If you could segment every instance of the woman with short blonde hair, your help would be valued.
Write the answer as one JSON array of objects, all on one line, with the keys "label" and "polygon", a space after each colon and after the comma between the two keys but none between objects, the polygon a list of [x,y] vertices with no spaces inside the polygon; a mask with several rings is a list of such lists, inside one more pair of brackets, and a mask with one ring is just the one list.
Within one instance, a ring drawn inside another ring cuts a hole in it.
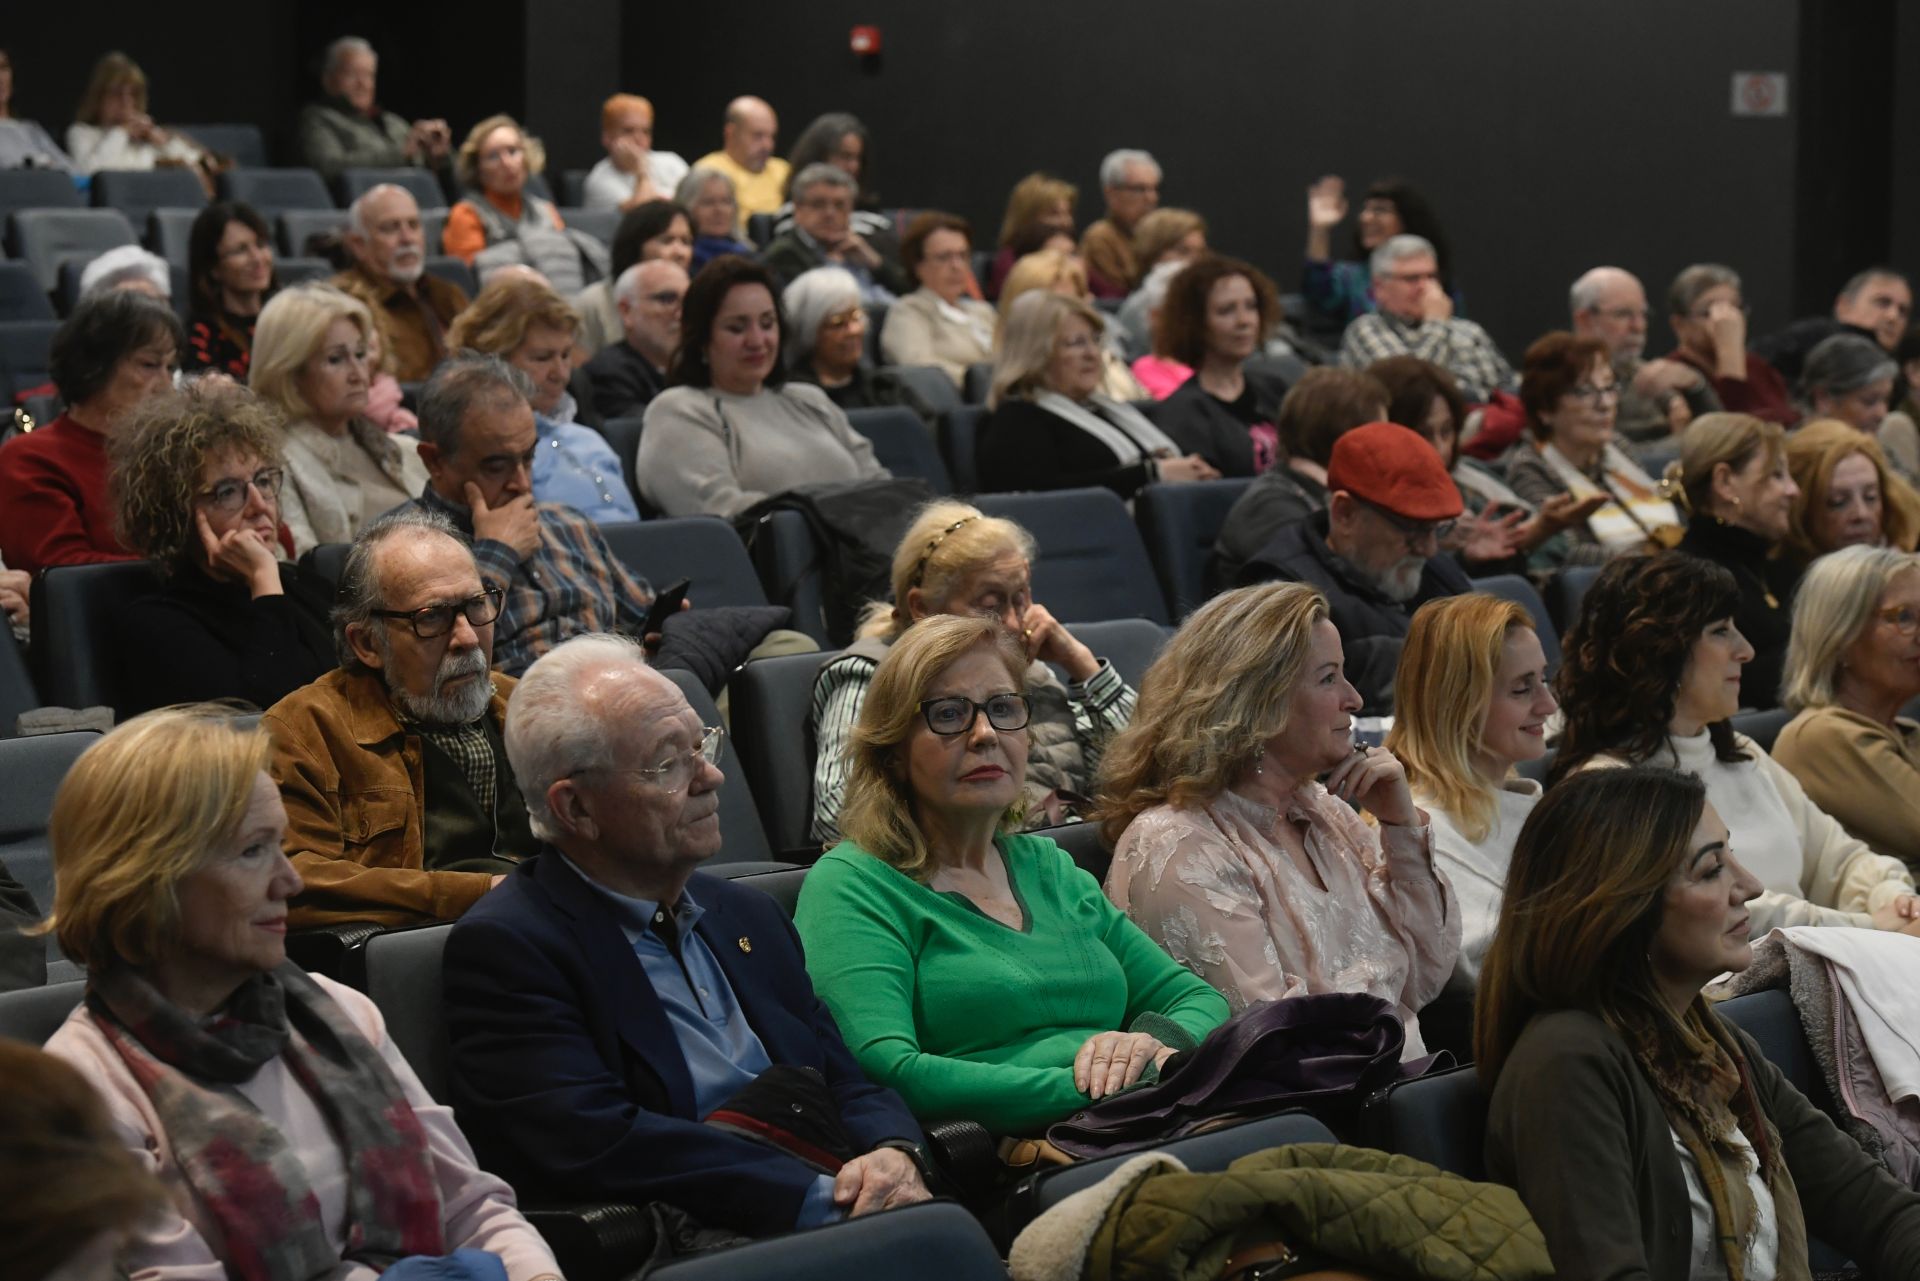
[{"label": "woman with short blonde hair", "polygon": [[1005,278],[998,296],[998,321],[995,333],[996,352],[1005,340],[1013,304],[1030,292],[1045,291],[1076,301],[1089,309],[1099,337],[1102,366],[1099,393],[1117,401],[1128,402],[1147,398],[1147,393],[1132,373],[1125,358],[1123,335],[1095,309],[1084,262],[1073,251],[1045,249],[1020,257]]},{"label": "woman with short blonde hair", "polygon": [[810,868],[795,915],[813,983],[869,1078],[898,1091],[921,1120],[973,1119],[997,1134],[1031,1134],[1101,1097],[1146,1079],[1182,1046],[1195,1045],[1227,1016],[1226,1002],[1166,956],[1102,897],[1097,885],[1049,838],[1014,831],[1021,821],[1032,707],[1022,688],[1029,659],[1021,641],[990,617],[941,615],[909,627],[880,663],[853,735],[844,839]]},{"label": "woman with short blonde hair", "polygon": [[365,417],[372,377],[367,353],[374,326],[367,307],[353,296],[327,285],[309,284],[284,289],[263,307],[256,329],[247,383],[260,398],[285,416],[286,485],[281,494],[280,514],[292,537],[295,557],[319,544],[351,542],[361,527],[381,514],[420,495],[428,476],[413,439],[390,436]]},{"label": "woman with short blonde hair", "polygon": [[442,232],[443,251],[464,261],[484,278],[493,269],[512,264],[528,265],[547,278],[565,297],[579,293],[586,285],[609,275],[610,262],[606,246],[590,236],[568,230],[554,203],[528,190],[528,178],[543,171],[546,159],[543,145],[508,114],[496,114],[476,123],[455,156],[455,174],[469,194],[452,205]]},{"label": "woman with short blonde hair", "polygon": [[[1097,657],[1031,596],[1031,564],[1038,551],[1031,534],[1015,523],[954,500],[937,500],[923,508],[902,538],[893,559],[891,600],[870,602],[854,643],[822,668],[815,682],[811,718],[816,746],[813,835],[829,845],[846,830],[841,817],[851,768],[848,750],[877,669],[895,643],[922,619],[952,615],[996,618],[1019,642],[1026,656],[1022,688],[1030,702],[1029,749],[1021,826],[1030,829],[1053,825],[1084,814],[1103,746],[1130,718],[1136,695],[1108,661]],[[1064,683],[1049,664],[1056,664],[1067,674]]]},{"label": "woman with short blonde hair", "polygon": [[[1403,769],[1391,751],[1354,745],[1352,720],[1362,701],[1342,673],[1342,646],[1319,589],[1301,583],[1268,583],[1218,595],[1188,618],[1146,675],[1135,719],[1107,751],[1102,770],[1099,819],[1116,848],[1105,886],[1109,899],[1177,959],[1222,992],[1237,1012],[1258,1001],[1322,992],[1362,992],[1390,1004],[1405,1027],[1405,1058],[1425,1053],[1416,1013],[1445,987],[1460,945],[1461,924],[1448,882],[1434,867],[1428,817],[1414,804]],[[1355,810],[1369,811],[1379,827],[1365,824]]]},{"label": "woman with short blonde hair", "polygon": [[393,1044],[374,1003],[351,989],[307,974],[285,958],[287,903],[303,886],[283,851],[286,815],[267,768],[271,745],[265,732],[238,728],[226,707],[202,704],[165,709],[126,722],[81,754],[55,794],[49,828],[57,881],[52,925],[65,952],[88,968],[87,996],[47,1043],[109,1101],[124,1142],[170,1193],[168,1212],[124,1250],[121,1264],[130,1275],[233,1276],[270,1281],[385,1269],[404,1257],[445,1255],[463,1246],[496,1254],[511,1281],[559,1281],[552,1254],[517,1211],[507,1185],[479,1169],[448,1108],[433,1101]]},{"label": "woman with short blonde hair", "polygon": [[1920,542],[1920,495],[1891,468],[1877,439],[1839,420],[1824,417],[1804,424],[1785,440],[1787,468],[1799,491],[1792,506],[1788,551],[1804,561],[1855,543],[1913,551]]},{"label": "woman with short blonde hair", "polygon": [[1801,784],[1811,800],[1874,851],[1920,868],[1920,724],[1901,713],[1920,693],[1920,557],[1890,548],[1855,545],[1818,558],[1806,569],[1795,600],[1781,702],[1797,714],[1780,732],[1772,754]]}]

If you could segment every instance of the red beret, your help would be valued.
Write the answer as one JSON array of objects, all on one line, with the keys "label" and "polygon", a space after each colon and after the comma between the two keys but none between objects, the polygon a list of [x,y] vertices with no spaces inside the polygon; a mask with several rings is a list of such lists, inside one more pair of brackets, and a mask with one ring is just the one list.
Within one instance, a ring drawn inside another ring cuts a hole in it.
[{"label": "red beret", "polygon": [[1366,424],[1343,433],[1334,445],[1328,467],[1328,491],[1343,491],[1409,520],[1438,521],[1460,517],[1464,505],[1459,492],[1434,448],[1423,436],[1403,426],[1385,421]]}]

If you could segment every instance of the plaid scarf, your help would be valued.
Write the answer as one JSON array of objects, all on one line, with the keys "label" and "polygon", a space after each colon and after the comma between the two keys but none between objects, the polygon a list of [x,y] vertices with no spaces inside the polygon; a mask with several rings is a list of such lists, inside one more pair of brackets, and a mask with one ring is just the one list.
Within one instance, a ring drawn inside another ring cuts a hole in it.
[{"label": "plaid scarf", "polygon": [[[344,1261],[382,1270],[403,1256],[444,1254],[442,1210],[423,1127],[393,1073],[330,998],[299,968],[290,963],[246,982],[214,1018],[199,1024],[160,994],[146,978],[123,966],[92,976],[86,998],[89,1010],[154,1107],[180,1170],[217,1231],[216,1249],[234,1281],[307,1281],[332,1275]],[[332,1248],[305,1170],[279,1130],[234,1088],[278,1056],[318,1104],[345,1157],[348,1174],[346,1248],[340,1255]]]},{"label": "plaid scarf", "polygon": [[484,813],[494,813],[497,792],[496,764],[490,740],[480,720],[467,725],[441,726],[409,721],[409,726],[433,743],[455,763]]},{"label": "plaid scarf", "polygon": [[1637,1027],[1630,1038],[1636,1058],[1659,1095],[1669,1123],[1693,1159],[1714,1216],[1715,1231],[1730,1281],[1743,1281],[1747,1257],[1758,1227],[1758,1205],[1748,1182],[1748,1157],[1732,1140],[1736,1131],[1744,1135],[1774,1200],[1778,1234],[1776,1277],[1781,1281],[1806,1281],[1810,1276],[1803,1211],[1782,1153],[1781,1136],[1761,1106],[1743,1053],[1719,1019],[1698,997],[1678,1024],[1683,1055],[1676,1062],[1671,1053],[1672,1038],[1657,1037],[1650,1027]]}]

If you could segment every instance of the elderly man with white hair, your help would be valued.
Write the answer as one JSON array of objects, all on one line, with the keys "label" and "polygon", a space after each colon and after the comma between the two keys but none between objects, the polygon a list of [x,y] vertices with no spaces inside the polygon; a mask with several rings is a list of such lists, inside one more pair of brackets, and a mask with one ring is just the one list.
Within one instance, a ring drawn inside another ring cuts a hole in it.
[{"label": "elderly man with white hair", "polygon": [[721,727],[704,725],[676,686],[645,664],[640,647],[621,637],[583,634],[553,649],[528,670],[507,710],[506,751],[543,847],[462,918],[446,942],[443,991],[455,1112],[482,1161],[528,1195],[676,1205],[704,1225],[767,1237],[927,1199],[921,1131],[899,1096],[866,1080],[811,983],[788,915],[762,892],[697,870],[722,848],[719,807]]},{"label": "elderly man with white hair", "polygon": [[402,381],[424,380],[448,353],[445,332],[455,316],[467,306],[468,297],[458,285],[425,273],[426,245],[417,201],[405,188],[383,183],[366,191],[350,205],[346,245],[355,265],[332,278],[331,284],[359,298],[382,319],[393,360],[395,377]]},{"label": "elderly man with white hair", "polygon": [[1139,220],[1159,206],[1162,169],[1152,155],[1142,150],[1120,149],[1107,154],[1100,168],[1101,187],[1106,204],[1106,215],[1089,226],[1083,234],[1078,251],[1087,264],[1089,286],[1095,298],[1123,299],[1139,284],[1142,271],[1132,250],[1132,237]]},{"label": "elderly man with white hair", "polygon": [[166,260],[136,245],[123,245],[107,251],[92,259],[81,272],[78,284],[78,295],[83,298],[98,293],[120,289],[132,290],[166,302],[171,301],[171,272]]},{"label": "elderly man with white hair", "polygon": [[1655,441],[1679,433],[1695,416],[1720,409],[1719,401],[1701,372],[1679,361],[1643,358],[1650,310],[1641,280],[1628,271],[1614,266],[1595,266],[1570,286],[1569,303],[1572,331],[1577,337],[1598,339],[1607,346],[1621,392],[1614,429],[1631,442]]},{"label": "elderly man with white hair", "polygon": [[863,302],[887,305],[916,286],[901,266],[890,236],[869,238],[853,230],[852,217],[858,196],[858,183],[850,174],[824,161],[809,165],[796,176],[792,185],[794,227],[773,239],[760,255],[761,261],[786,283],[794,281],[807,271],[824,266],[843,267],[857,280]]},{"label": "elderly man with white hair", "polygon": [[681,308],[690,282],[687,270],[676,262],[663,258],[639,262],[626,269],[615,283],[613,291],[623,330],[623,338],[598,351],[584,367],[592,385],[595,406],[605,418],[638,415],[666,385],[666,371],[681,336]]},{"label": "elderly man with white hair", "polygon": [[381,108],[376,99],[378,57],[366,39],[350,35],[334,40],[323,53],[321,79],[325,97],[303,108],[296,123],[300,150],[305,163],[330,179],[347,167],[390,168],[417,166],[448,173],[451,157],[450,129],[445,119],[423,119],[412,122]]},{"label": "elderly man with white hair", "polygon": [[1341,365],[1359,370],[1390,356],[1411,355],[1440,366],[1452,374],[1470,403],[1487,403],[1496,391],[1514,392],[1518,382],[1512,367],[1482,326],[1453,315],[1453,302],[1441,284],[1436,252],[1431,242],[1420,236],[1404,234],[1391,237],[1374,250],[1369,264],[1377,311],[1357,317],[1346,328],[1338,354]]}]

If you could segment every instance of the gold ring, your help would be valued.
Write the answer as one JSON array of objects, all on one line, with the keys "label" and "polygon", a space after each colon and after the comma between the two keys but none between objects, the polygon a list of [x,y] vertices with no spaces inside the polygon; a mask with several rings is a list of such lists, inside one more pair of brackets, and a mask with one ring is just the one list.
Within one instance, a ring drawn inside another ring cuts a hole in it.
[{"label": "gold ring", "polygon": [[1023,629],[1023,639],[1031,639],[1032,631],[1029,627],[1028,629]]}]

